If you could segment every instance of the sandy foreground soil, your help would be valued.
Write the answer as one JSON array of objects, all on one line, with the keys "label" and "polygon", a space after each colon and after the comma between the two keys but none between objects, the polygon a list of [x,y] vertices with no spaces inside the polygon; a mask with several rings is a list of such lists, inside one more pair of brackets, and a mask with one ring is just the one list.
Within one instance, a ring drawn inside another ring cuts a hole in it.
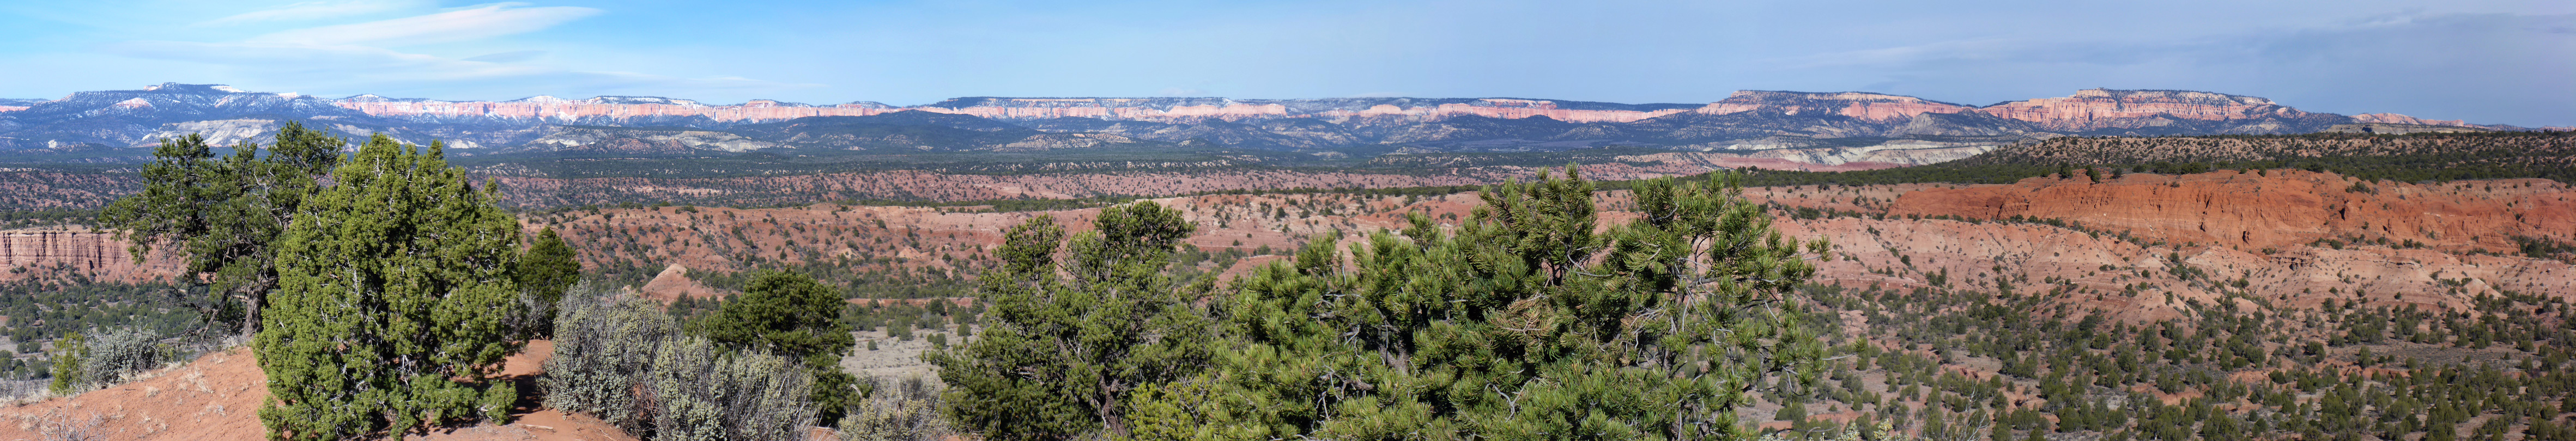
[{"label": "sandy foreground soil", "polygon": [[[187,364],[148,373],[141,380],[70,397],[61,397],[0,408],[0,440],[47,440],[77,434],[100,439],[127,440],[265,440],[267,434],[256,412],[267,397],[266,378],[247,346],[204,355]],[[509,424],[484,424],[436,428],[409,434],[406,439],[441,440],[610,441],[637,439],[599,420],[536,407],[533,402],[523,401]],[[545,358],[552,353],[552,342],[537,341],[506,361],[504,374],[524,385],[538,373]]]}]

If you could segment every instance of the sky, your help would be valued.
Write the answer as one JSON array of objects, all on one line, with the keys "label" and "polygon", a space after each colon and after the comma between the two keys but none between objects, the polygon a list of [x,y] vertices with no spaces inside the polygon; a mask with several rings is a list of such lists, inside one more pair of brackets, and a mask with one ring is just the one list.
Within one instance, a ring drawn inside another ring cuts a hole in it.
[{"label": "sky", "polygon": [[763,99],[822,104],[866,101],[912,106],[963,96],[1513,97],[1634,103],[1706,103],[1740,90],[1867,91],[1975,105],[2070,94],[2086,88],[2198,90],[2265,97],[2303,110],[2349,114],[2385,112],[2489,124],[2576,126],[2576,2],[2562,0],[2332,1],[2171,0],[2148,2],[1990,1],[1538,1],[1534,0],[1198,1],[554,1],[483,3],[412,0],[228,1],[11,1],[0,5],[0,98],[57,98],[74,91],[130,89],[167,82],[231,85],[242,89],[339,97],[362,93],[459,101],[636,94],[729,103]]}]

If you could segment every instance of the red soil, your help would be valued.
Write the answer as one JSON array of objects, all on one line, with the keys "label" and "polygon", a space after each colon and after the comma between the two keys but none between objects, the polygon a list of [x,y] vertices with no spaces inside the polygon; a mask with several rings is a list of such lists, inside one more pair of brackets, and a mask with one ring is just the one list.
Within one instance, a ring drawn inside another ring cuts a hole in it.
[{"label": "red soil", "polygon": [[[141,380],[87,393],[0,408],[0,440],[46,440],[50,421],[70,422],[88,429],[88,433],[119,439],[156,440],[263,440],[268,438],[256,412],[268,396],[266,378],[248,347],[240,347],[199,357],[186,365],[147,373]],[[596,419],[540,408],[515,410],[512,424],[487,424],[436,428],[414,433],[407,439],[451,440],[610,441],[637,439]],[[536,375],[553,345],[539,340],[505,361],[504,374],[518,379]],[[85,424],[95,418],[96,426]]]}]

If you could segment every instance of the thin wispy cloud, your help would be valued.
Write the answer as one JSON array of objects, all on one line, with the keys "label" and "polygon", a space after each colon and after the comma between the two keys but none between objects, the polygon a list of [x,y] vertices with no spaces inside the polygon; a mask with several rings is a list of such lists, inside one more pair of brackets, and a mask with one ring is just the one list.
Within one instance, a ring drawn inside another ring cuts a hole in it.
[{"label": "thin wispy cloud", "polygon": [[633,71],[577,69],[531,62],[554,52],[543,49],[506,50],[459,57],[415,52],[404,48],[444,44],[508,47],[507,37],[544,31],[605,12],[596,8],[500,3],[441,11],[430,10],[425,3],[404,1],[308,2],[234,15],[207,22],[219,24],[343,18],[381,17],[383,13],[409,11],[417,15],[368,21],[296,28],[227,41],[135,40],[98,45],[103,52],[135,58],[200,63],[259,76],[267,81],[350,91],[417,89],[445,85],[492,85],[535,84],[597,92],[666,93],[670,90],[786,90],[819,87],[815,84],[774,82],[729,75],[690,77]]},{"label": "thin wispy cloud", "polygon": [[283,6],[222,17],[198,23],[197,26],[227,26],[326,19],[394,12],[410,9],[433,7],[434,3],[423,0],[347,0],[343,1],[321,1],[296,3]]},{"label": "thin wispy cloud", "polygon": [[598,9],[578,7],[525,7],[519,4],[495,4],[481,7],[417,16],[369,22],[288,30],[250,38],[249,43],[284,43],[318,45],[362,45],[396,47],[423,44],[470,41],[537,31],[600,13]]}]

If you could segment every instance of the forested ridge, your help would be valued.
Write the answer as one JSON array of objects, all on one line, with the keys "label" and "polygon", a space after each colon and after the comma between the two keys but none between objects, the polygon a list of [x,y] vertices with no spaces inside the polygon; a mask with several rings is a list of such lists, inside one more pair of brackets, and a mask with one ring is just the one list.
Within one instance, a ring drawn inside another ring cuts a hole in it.
[{"label": "forested ridge", "polygon": [[2576,184],[2576,131],[2478,133],[2426,133],[2402,135],[2337,134],[2180,136],[2168,137],[2064,137],[2007,146],[1969,158],[1925,166],[1843,172],[1760,171],[1747,180],[1750,186],[1811,185],[1860,185],[1935,182],[2001,184],[2026,178],[2091,169],[2104,173],[2190,174],[2222,169],[2245,170],[2292,168],[2329,172],[2366,179],[2411,182],[2509,178],[2543,178]]}]

